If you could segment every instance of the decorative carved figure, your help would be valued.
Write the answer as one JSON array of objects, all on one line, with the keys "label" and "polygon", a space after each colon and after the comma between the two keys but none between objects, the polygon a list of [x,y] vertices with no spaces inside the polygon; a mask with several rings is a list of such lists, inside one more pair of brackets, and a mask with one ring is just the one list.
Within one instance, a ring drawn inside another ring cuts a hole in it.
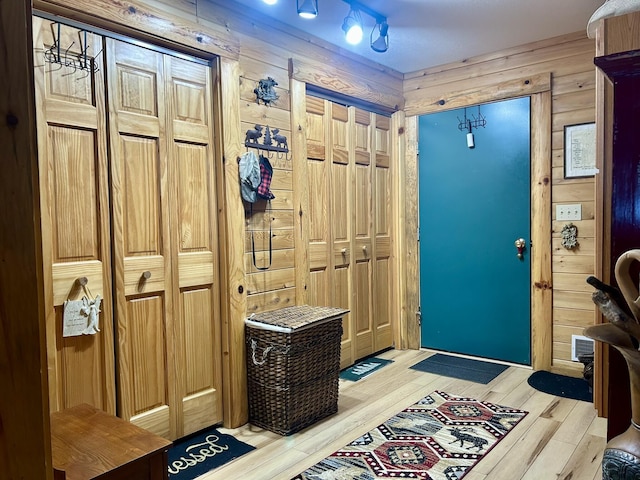
[{"label": "decorative carved figure", "polygon": [[577,239],[577,235],[578,233],[577,228],[572,222],[562,227],[561,233],[562,239],[562,244],[565,248],[570,250],[575,248],[579,245]]},{"label": "decorative carved figure", "polygon": [[247,130],[245,140],[245,142],[258,143],[258,139],[263,136],[262,131],[263,127],[260,125],[255,124],[255,129],[251,129]]},{"label": "decorative carved figure", "polygon": [[279,129],[273,129],[273,139],[276,143],[276,146],[279,147],[284,148],[288,148],[287,140],[286,136],[282,135],[279,135]]},{"label": "decorative carved figure", "polygon": [[259,80],[259,85],[253,90],[257,97],[257,103],[259,104],[261,99],[265,105],[269,105],[274,102],[279,98],[275,91],[274,87],[279,84],[271,77],[266,78],[268,79],[263,79]]},{"label": "decorative carved figure", "polygon": [[608,441],[604,454],[602,464],[603,480],[637,480],[640,476],[640,306],[640,296],[637,283],[633,279],[638,277],[633,273],[640,262],[640,248],[623,253],[618,259],[615,265],[615,277],[619,289],[606,284],[594,277],[589,277],[586,281],[597,289],[592,295],[592,299],[609,322],[591,326],[585,329],[584,334],[594,339],[609,344],[618,350],[626,360],[630,383],[632,419],[630,427],[624,432]]}]

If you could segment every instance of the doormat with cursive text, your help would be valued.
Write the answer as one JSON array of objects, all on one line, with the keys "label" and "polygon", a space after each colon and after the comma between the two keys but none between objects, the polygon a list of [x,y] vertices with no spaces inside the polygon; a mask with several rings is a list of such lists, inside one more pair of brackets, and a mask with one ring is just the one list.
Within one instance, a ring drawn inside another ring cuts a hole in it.
[{"label": "doormat with cursive text", "polygon": [[168,471],[170,480],[191,480],[255,449],[255,447],[242,442],[230,435],[221,433],[214,428],[210,428],[178,440],[174,444],[168,451]]}]

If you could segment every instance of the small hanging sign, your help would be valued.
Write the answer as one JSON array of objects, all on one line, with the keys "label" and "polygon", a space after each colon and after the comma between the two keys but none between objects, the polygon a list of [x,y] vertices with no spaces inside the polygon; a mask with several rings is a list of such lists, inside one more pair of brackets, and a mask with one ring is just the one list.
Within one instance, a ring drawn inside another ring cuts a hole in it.
[{"label": "small hanging sign", "polygon": [[99,316],[101,299],[100,295],[96,295],[95,299],[91,300],[85,296],[80,300],[68,300],[64,302],[63,309],[63,337],[67,337],[85,335],[93,335],[99,332],[98,320]]}]

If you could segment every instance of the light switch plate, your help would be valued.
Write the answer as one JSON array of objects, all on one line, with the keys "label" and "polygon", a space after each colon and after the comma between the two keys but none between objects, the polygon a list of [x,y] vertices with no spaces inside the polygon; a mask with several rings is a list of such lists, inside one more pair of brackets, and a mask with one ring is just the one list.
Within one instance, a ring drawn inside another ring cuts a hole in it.
[{"label": "light switch plate", "polygon": [[556,220],[561,221],[580,221],[582,218],[581,204],[561,204],[556,206]]}]

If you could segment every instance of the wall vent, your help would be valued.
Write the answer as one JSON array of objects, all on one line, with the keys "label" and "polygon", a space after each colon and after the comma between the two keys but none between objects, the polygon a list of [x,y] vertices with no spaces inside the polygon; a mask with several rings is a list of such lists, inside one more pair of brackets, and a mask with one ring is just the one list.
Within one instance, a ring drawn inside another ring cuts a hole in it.
[{"label": "wall vent", "polygon": [[578,358],[579,355],[588,354],[594,353],[594,340],[588,337],[579,335],[572,335],[572,342],[571,357],[572,361],[579,361]]}]

